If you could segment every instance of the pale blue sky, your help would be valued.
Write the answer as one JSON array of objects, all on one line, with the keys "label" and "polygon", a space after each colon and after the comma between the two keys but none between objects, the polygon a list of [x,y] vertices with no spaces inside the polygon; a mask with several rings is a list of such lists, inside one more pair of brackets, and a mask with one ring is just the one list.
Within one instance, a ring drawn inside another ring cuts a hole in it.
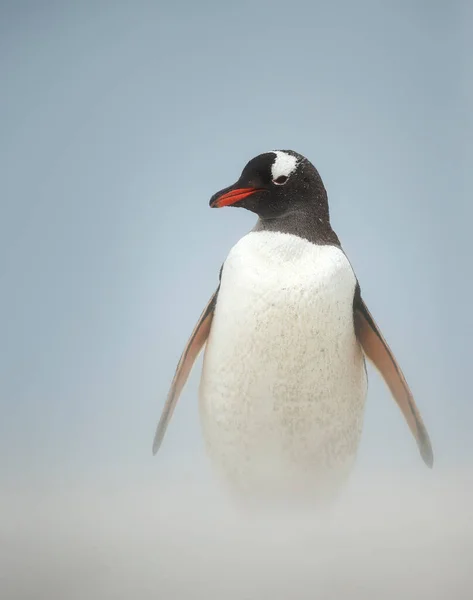
[{"label": "pale blue sky", "polygon": [[[318,168],[328,190],[333,224],[356,270],[367,303],[399,359],[431,433],[438,467],[468,464],[473,460],[471,372],[471,205],[469,173],[472,156],[472,13],[465,2],[410,1],[280,2],[222,2],[0,2],[1,129],[0,134],[0,232],[2,347],[1,363],[0,484],[27,485],[97,477],[122,479],[132,473],[154,480],[177,457],[177,468],[193,471],[201,451],[197,412],[198,364],[184,393],[158,458],[150,456],[154,429],[183,345],[217,281],[219,268],[232,244],[254,224],[254,216],[241,210],[210,211],[207,201],[215,191],[233,182],[250,157],[272,148],[291,148],[306,155]],[[385,387],[373,372],[359,466],[424,468],[411,437]]]}]

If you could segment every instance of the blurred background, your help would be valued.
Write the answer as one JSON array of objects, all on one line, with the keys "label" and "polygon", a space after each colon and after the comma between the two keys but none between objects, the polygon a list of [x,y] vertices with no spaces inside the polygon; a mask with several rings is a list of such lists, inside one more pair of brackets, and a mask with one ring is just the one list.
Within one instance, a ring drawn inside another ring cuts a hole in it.
[{"label": "blurred background", "polygon": [[254,225],[255,216],[243,210],[210,211],[207,201],[214,192],[235,181],[246,162],[256,154],[276,148],[291,148],[307,156],[317,167],[328,190],[332,222],[360,280],[363,296],[403,368],[435,444],[435,470],[425,469],[405,423],[383,383],[372,369],[363,440],[354,480],[383,473],[390,499],[397,494],[388,474],[408,472],[413,481],[430,486],[444,477],[462,487],[473,463],[471,374],[472,296],[470,232],[472,212],[467,176],[473,155],[472,99],[473,11],[469,1],[381,0],[192,2],[3,0],[0,4],[0,203],[1,342],[0,373],[0,487],[10,543],[22,530],[26,540],[32,521],[11,521],[15,506],[73,513],[78,507],[60,500],[112,489],[116,503],[124,492],[152,489],[155,500],[170,480],[199,482],[209,475],[199,432],[197,397],[201,358],[188,381],[159,456],[151,457],[152,437],[181,349],[218,280],[218,271],[231,246]]}]

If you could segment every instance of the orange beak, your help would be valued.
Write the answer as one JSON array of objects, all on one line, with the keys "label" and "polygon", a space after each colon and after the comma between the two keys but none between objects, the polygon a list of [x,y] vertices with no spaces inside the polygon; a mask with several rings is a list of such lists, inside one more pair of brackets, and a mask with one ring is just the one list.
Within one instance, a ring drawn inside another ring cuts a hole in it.
[{"label": "orange beak", "polygon": [[239,188],[231,190],[211,200],[210,207],[215,208],[213,207],[220,208],[226,206],[231,205],[257,192],[262,190],[259,188],[255,188],[250,187],[246,188]]}]

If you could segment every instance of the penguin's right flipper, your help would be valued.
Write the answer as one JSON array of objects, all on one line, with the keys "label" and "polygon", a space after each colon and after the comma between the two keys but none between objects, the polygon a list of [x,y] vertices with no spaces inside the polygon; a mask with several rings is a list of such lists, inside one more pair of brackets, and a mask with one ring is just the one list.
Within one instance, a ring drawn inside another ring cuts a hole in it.
[{"label": "penguin's right flipper", "polygon": [[153,443],[153,454],[156,454],[162,442],[179,397],[186,382],[196,359],[206,342],[209,336],[219,287],[217,288],[201,315],[190,337],[178,363],[174,377],[156,431]]}]

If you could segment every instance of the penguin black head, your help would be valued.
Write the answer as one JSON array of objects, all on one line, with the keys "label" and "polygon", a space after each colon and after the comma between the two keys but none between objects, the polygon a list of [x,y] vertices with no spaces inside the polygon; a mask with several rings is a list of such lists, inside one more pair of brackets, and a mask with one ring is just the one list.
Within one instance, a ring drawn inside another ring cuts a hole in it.
[{"label": "penguin black head", "polygon": [[278,150],[261,154],[250,160],[244,168],[239,179],[235,184],[220,191],[213,196],[210,201],[210,206],[219,208],[226,206],[243,207],[255,213],[262,219],[275,219],[296,213],[303,215],[317,214],[318,218],[325,221],[329,220],[327,193],[317,170],[305,157],[291,150]]}]

